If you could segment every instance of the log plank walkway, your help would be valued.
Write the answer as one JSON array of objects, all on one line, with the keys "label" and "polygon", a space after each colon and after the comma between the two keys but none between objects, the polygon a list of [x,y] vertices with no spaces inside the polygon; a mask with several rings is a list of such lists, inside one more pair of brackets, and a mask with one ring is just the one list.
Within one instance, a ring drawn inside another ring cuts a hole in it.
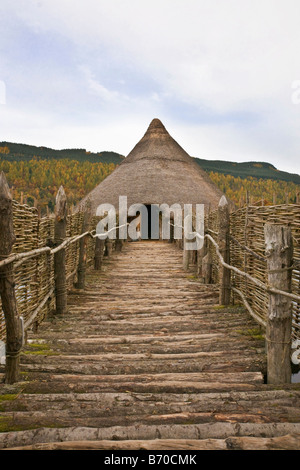
[{"label": "log plank walkway", "polygon": [[41,324],[37,333],[30,333],[21,361],[22,381],[14,386],[0,385],[0,448],[128,449],[205,449],[300,448],[300,384],[277,387],[264,384],[264,375],[266,367],[265,342],[258,326],[241,306],[218,307],[218,286],[201,284],[192,271],[186,273],[182,267],[182,253],[174,245],[162,242],[147,241],[135,243],[127,243],[121,253],[114,252],[110,259],[106,259],[102,271],[90,270],[87,275],[86,290],[73,290],[69,297],[69,312],[66,316],[49,318]]}]

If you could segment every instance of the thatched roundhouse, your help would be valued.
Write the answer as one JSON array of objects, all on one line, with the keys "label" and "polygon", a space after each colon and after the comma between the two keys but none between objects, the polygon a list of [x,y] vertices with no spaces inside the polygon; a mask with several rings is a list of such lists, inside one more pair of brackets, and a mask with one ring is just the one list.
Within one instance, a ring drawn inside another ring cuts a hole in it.
[{"label": "thatched roundhouse", "polygon": [[127,196],[128,207],[135,203],[147,205],[156,204],[180,204],[183,208],[183,204],[204,204],[214,210],[218,205],[222,193],[214,184],[205,172],[170,135],[159,119],[153,119],[143,137],[119,166],[102,182],[85,197],[79,204],[78,208],[83,208],[87,200],[90,199],[92,213],[96,214],[97,207],[101,204],[106,203],[112,204],[117,210],[119,203],[119,196]]}]

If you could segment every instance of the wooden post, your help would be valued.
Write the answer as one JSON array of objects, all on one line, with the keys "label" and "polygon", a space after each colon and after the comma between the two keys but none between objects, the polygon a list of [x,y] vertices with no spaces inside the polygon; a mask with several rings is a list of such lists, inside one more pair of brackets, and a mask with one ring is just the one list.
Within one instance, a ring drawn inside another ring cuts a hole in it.
[{"label": "wooden post", "polygon": [[106,247],[106,253],[108,258],[110,258],[112,254],[113,248],[113,241],[111,239],[107,238],[106,239],[105,243]]},{"label": "wooden post", "polygon": [[206,254],[203,258],[202,263],[202,273],[204,284],[211,284],[212,282],[212,259],[210,251],[208,250]]},{"label": "wooden post", "polygon": [[205,243],[206,239],[203,244],[202,248],[197,251],[197,273],[198,277],[203,279],[203,259],[206,253]]},{"label": "wooden post", "polygon": [[123,241],[118,238],[117,238],[115,242],[115,251],[120,252],[122,251],[123,245]]},{"label": "wooden post", "polygon": [[290,196],[289,192],[285,192],[286,205],[290,204],[289,203],[289,196]]},{"label": "wooden post", "polygon": [[[54,254],[54,271],[55,281],[56,303],[56,314],[65,314],[67,310],[67,289],[66,270],[65,249],[62,249]],[[56,197],[55,216],[55,245],[58,246],[66,239],[67,217],[67,200],[64,189],[61,185]]]},{"label": "wooden post", "polygon": [[174,219],[171,219],[170,230],[170,237],[168,241],[168,243],[174,243]]},{"label": "wooden post", "polygon": [[[225,196],[223,195],[220,200],[218,208],[219,229],[218,236],[218,240],[219,250],[225,262],[229,264],[230,260],[230,246],[229,242],[230,228],[230,220],[229,207],[228,202]],[[229,269],[224,267],[220,264],[219,276],[220,284],[219,301],[220,305],[230,305],[230,296],[231,292],[230,287],[231,273]]]},{"label": "wooden post", "polygon": [[192,266],[196,266],[197,268],[197,250],[191,250],[190,257],[190,263]]},{"label": "wooden post", "polygon": [[102,263],[103,259],[104,253],[105,240],[102,240],[98,237],[96,237],[95,248],[94,267],[95,270],[101,270]]},{"label": "wooden post", "polygon": [[[291,361],[290,357],[291,351],[292,306],[292,302],[289,298],[282,295],[274,294],[270,294],[266,333],[267,347],[267,382],[270,384],[282,384],[291,382]],[[271,224],[266,224],[264,229],[265,237],[265,243],[268,272],[268,286],[289,292],[291,289],[292,276],[293,246],[291,227]]]},{"label": "wooden post", "polygon": [[190,250],[188,250],[187,251],[186,246],[189,241],[185,238],[184,237],[183,248],[183,269],[186,271],[188,271],[190,262]]},{"label": "wooden post", "polygon": [[[84,236],[86,237],[81,238],[79,242],[79,258],[77,272],[77,282],[74,286],[79,289],[84,289],[85,285],[86,272],[87,262],[87,252],[88,236]],[[84,209],[82,229],[82,233],[88,232],[91,216],[91,205],[89,199]]]},{"label": "wooden post", "polygon": [[[14,286],[14,277],[12,263],[0,268],[0,292],[2,304],[2,309],[5,317],[6,331],[6,356],[5,383],[12,384],[18,381],[19,375],[19,357],[23,342],[20,319],[18,315],[16,298]],[[0,179],[0,261],[8,257],[16,240],[13,225],[13,211],[12,200],[4,173],[1,171]]]},{"label": "wooden post", "polygon": [[115,251],[120,252],[122,251],[123,245],[123,240],[119,238],[120,229],[118,228],[117,227],[116,233],[117,237],[116,235],[115,246]]}]

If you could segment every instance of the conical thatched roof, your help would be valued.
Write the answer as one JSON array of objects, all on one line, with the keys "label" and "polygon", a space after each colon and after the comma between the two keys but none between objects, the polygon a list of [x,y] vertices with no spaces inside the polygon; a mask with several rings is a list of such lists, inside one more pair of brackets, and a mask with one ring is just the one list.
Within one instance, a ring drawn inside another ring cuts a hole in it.
[{"label": "conical thatched roof", "polygon": [[216,208],[221,197],[222,193],[212,182],[208,176],[175,140],[169,134],[159,119],[154,119],[143,137],[119,166],[80,202],[79,207],[83,207],[89,197],[91,204],[92,212],[95,213],[98,206],[103,203],[113,204],[118,210],[119,196],[128,196],[128,207],[134,203],[151,204],[165,204],[171,205],[175,203],[184,204],[203,204],[210,205],[212,209]]}]

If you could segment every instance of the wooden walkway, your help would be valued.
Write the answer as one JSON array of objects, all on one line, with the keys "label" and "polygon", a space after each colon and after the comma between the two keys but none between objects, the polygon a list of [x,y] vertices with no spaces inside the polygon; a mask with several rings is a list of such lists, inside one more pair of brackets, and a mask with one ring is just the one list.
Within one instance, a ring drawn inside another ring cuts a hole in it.
[{"label": "wooden walkway", "polygon": [[31,446],[35,448],[134,449],[199,449],[300,448],[300,392],[299,383],[281,388],[263,384],[263,375],[265,368],[265,343],[257,325],[242,307],[219,308],[217,286],[202,285],[192,272],[187,273],[182,270],[182,254],[173,244],[150,242],[127,243],[121,253],[114,252],[111,260],[106,260],[102,271],[89,271],[86,290],[72,292],[69,298],[69,312],[66,316],[50,318],[40,326],[38,333],[31,335],[21,359],[23,382],[13,386],[0,385],[0,448]]}]

